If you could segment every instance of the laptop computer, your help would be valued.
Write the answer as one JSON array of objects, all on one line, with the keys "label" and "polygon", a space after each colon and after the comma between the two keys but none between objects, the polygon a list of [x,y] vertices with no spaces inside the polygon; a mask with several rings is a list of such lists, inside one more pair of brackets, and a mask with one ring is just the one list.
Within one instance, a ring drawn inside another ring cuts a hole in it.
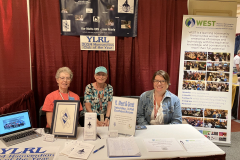
[{"label": "laptop computer", "polygon": [[32,139],[40,137],[42,135],[34,131],[31,124],[29,112],[28,110],[24,110],[24,111],[17,112],[1,115],[0,116],[0,139],[7,147],[12,145],[26,141]]}]

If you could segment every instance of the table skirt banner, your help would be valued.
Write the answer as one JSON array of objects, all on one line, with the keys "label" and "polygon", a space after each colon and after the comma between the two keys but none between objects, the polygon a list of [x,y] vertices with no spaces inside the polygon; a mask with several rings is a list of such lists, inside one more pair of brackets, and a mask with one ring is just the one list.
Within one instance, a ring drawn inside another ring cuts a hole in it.
[{"label": "table skirt banner", "polygon": [[210,140],[214,142],[227,144],[231,143],[231,122],[232,86],[233,68],[234,46],[236,23],[236,18],[189,15],[184,15],[183,18],[182,33],[181,52],[179,72],[179,81],[178,96],[180,100],[182,111],[182,117],[183,123],[188,123],[194,127],[206,137]]},{"label": "table skirt banner", "polygon": [[55,155],[58,151],[60,147],[61,146],[49,146],[47,147],[33,147],[19,148],[15,147],[5,148],[0,148],[0,159],[3,160],[25,160],[23,159],[32,160],[37,160],[35,159],[42,160],[54,160],[54,159],[56,156]]}]

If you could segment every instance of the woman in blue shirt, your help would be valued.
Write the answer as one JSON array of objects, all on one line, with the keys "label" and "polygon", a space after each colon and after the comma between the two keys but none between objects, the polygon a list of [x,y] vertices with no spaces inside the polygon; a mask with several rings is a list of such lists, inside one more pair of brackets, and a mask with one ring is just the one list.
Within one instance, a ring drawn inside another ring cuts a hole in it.
[{"label": "woman in blue shirt", "polygon": [[178,97],[169,91],[167,90],[170,84],[170,81],[168,73],[162,70],[156,71],[152,79],[154,89],[153,90],[147,91],[141,94],[138,106],[137,115],[137,124],[140,125],[152,125],[171,124],[182,124],[182,114],[181,110],[180,101]]}]

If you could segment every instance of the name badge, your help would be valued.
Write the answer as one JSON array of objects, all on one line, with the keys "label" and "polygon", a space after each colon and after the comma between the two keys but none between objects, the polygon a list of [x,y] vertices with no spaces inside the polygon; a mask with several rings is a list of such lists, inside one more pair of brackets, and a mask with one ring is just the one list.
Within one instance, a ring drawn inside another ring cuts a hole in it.
[{"label": "name badge", "polygon": [[45,134],[43,138],[44,141],[50,142],[54,142],[56,140],[54,136],[55,135],[49,134]]},{"label": "name badge", "polygon": [[69,100],[75,100],[74,97],[69,97]]},{"label": "name badge", "polygon": [[110,138],[114,138],[118,137],[118,130],[110,130],[108,131],[108,135]]}]

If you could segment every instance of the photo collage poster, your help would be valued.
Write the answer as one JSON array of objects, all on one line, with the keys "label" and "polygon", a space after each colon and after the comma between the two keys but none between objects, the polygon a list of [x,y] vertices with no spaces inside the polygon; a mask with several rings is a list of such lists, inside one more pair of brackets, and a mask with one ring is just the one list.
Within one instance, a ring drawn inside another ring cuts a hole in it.
[{"label": "photo collage poster", "polygon": [[182,120],[183,124],[189,124],[196,128],[200,132],[211,141],[219,143],[230,143],[231,125],[231,113],[232,81],[233,63],[236,27],[236,18],[222,17],[203,16],[183,15],[181,53],[179,75],[179,81],[178,96],[181,102],[182,114]]},{"label": "photo collage poster", "polygon": [[60,0],[60,5],[61,23],[62,27],[61,28],[62,35],[74,35],[72,36],[81,35],[106,36],[137,37],[137,22],[138,4],[138,0],[70,0]]}]

